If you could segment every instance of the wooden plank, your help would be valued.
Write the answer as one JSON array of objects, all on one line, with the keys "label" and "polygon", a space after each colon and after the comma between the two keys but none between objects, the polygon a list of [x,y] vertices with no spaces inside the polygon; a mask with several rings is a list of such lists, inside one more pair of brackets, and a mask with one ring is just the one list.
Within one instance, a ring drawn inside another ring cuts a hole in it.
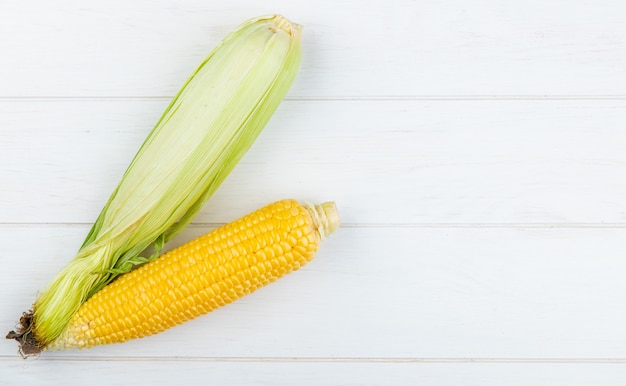
[{"label": "wooden plank", "polygon": [[[199,222],[223,223],[276,199],[292,197],[314,201],[336,200],[347,224],[418,224],[551,223],[626,223],[626,133],[622,128],[626,117],[625,101],[569,101],[285,101],[251,150],[195,220]],[[166,106],[167,101],[0,101],[0,214],[0,223],[92,223],[147,133]]]},{"label": "wooden plank", "polygon": [[335,199],[347,226],[325,243],[316,261],[296,273],[232,305],[160,335],[128,343],[79,352],[46,353],[36,361],[21,361],[13,341],[0,345],[0,384],[170,385],[174,383],[306,385],[622,385],[626,383],[624,250],[626,226],[626,140],[622,127],[626,119],[626,4],[618,0],[528,0],[519,4],[453,0],[329,1],[235,0],[221,4],[199,0],[164,2],[111,0],[106,2],[20,0],[0,2],[0,263],[0,324],[7,330],[75,251],[142,140],[183,81],[221,38],[246,18],[277,11],[305,25],[303,66],[289,96],[264,134],[192,225],[169,248],[268,202],[288,195],[314,201]]},{"label": "wooden plank", "polygon": [[[626,358],[626,337],[624,333],[626,293],[625,271],[626,229],[545,228],[531,229],[485,228],[343,228],[324,243],[315,261],[301,270],[231,305],[155,336],[118,345],[104,346],[86,351],[84,355],[96,357],[251,357],[308,358]],[[0,283],[0,326],[13,326],[22,311],[30,305],[36,294],[70,258],[87,232],[87,227],[45,226],[3,227],[0,238],[4,256],[11,257],[14,263],[3,266],[4,278]],[[192,227],[176,240],[181,243],[205,231],[203,227]],[[0,355],[14,355],[16,346],[8,343],[0,346]],[[66,353],[45,353],[45,357],[63,358]]]},{"label": "wooden plank", "polygon": [[353,2],[349,1],[270,1],[235,0],[225,4],[198,0],[177,1],[175,5],[168,2],[114,0],[87,4],[79,0],[47,2],[24,0],[2,3],[0,15],[0,97],[65,96],[172,96],[193,70],[226,33],[248,18],[278,11],[305,26],[303,63],[300,75],[290,95],[294,98],[477,95],[624,95],[626,52],[625,6],[623,1],[558,0],[547,3],[541,0],[496,4],[488,0],[476,0],[469,7],[465,1],[407,0]]},{"label": "wooden plank", "polygon": [[495,364],[469,363],[344,363],[258,362],[254,363],[197,361],[132,361],[46,360],[42,358],[37,361],[25,362],[18,360],[0,362],[0,366],[3,370],[3,382],[10,384],[51,384],[78,385],[91,384],[126,385],[131,381],[154,385],[170,385],[174,383],[195,383],[199,380],[207,384],[234,385],[321,385],[404,385],[427,384],[433,386],[455,385],[512,386],[532,385],[537,386],[554,386],[621,385],[626,381],[626,368],[622,365],[598,364],[542,364],[499,363]]}]

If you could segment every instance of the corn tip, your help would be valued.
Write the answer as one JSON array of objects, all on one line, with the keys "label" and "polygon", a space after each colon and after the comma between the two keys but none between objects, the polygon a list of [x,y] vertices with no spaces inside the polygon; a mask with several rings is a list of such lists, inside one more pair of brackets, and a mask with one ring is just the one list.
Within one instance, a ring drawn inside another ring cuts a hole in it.
[{"label": "corn tip", "polygon": [[306,202],[305,207],[308,211],[313,219],[314,224],[322,240],[330,235],[337,230],[340,225],[340,219],[335,202],[331,201],[329,202],[325,202],[319,205],[313,205]]},{"label": "corn tip", "polygon": [[302,25],[292,22],[283,16],[279,14],[274,14],[269,20],[277,29],[282,31],[290,35],[295,37],[300,35],[302,29]]},{"label": "corn tip", "polygon": [[340,224],[340,218],[335,202],[332,201],[328,202],[323,202],[320,206],[325,215],[327,219],[326,236],[327,236],[333,233],[339,228]]}]

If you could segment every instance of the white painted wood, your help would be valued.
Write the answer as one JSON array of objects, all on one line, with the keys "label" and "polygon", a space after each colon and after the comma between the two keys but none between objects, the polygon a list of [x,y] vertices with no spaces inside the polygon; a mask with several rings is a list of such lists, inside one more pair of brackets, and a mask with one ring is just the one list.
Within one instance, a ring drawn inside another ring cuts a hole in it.
[{"label": "white painted wood", "polygon": [[61,384],[69,386],[91,384],[113,385],[144,384],[167,386],[183,382],[196,382],[204,384],[237,385],[304,385],[352,385],[367,386],[381,385],[412,386],[418,384],[433,386],[453,385],[512,386],[560,386],[623,385],[626,380],[626,371],[623,364],[591,364],[461,363],[355,363],[335,362],[323,363],[243,362],[181,361],[135,362],[75,360],[60,361],[42,359],[35,361],[22,362],[18,360],[0,362],[4,372],[3,377],[6,384]]},{"label": "white painted wood", "polygon": [[0,3],[0,96],[172,96],[191,72],[225,34],[247,18],[278,11],[305,26],[303,67],[290,97],[460,95],[506,95],[510,94],[553,95],[626,95],[626,4],[620,0],[573,0],[508,2],[448,0],[339,1],[235,0],[226,3],[191,0],[168,2],[112,0],[104,2],[19,0]]},{"label": "white painted wood", "polygon": [[314,263],[232,305],[154,337],[87,351],[45,354],[37,361],[21,361],[13,341],[0,344],[0,384],[169,384],[173,383],[311,385],[620,385],[625,383],[626,261],[626,135],[626,3],[618,0],[572,0],[508,2],[447,0],[331,1],[235,0],[221,3],[198,0],[155,1],[0,0],[0,326],[8,330],[76,250],[137,148],[183,81],[223,36],[248,17],[277,11],[305,25],[303,66],[291,92],[259,140],[191,226],[173,246],[275,199],[289,196],[316,201],[336,199],[346,226],[325,243]]},{"label": "white painted wood", "polygon": [[[625,323],[626,281],[622,280],[626,267],[626,229],[552,228],[465,228],[374,227],[341,229],[325,242],[315,260],[301,270],[233,304],[156,336],[119,345],[100,347],[84,352],[89,357],[258,357],[473,358],[626,358],[626,337],[622,332]],[[4,254],[24,263],[4,266],[3,294],[13,294],[0,304],[0,326],[12,326],[36,294],[65,263],[80,244],[88,227],[38,226],[15,227],[5,226],[0,234]],[[193,227],[176,240],[181,243],[205,231],[203,227]],[[0,344],[0,355],[11,356],[15,351],[15,344]],[[45,353],[49,358],[66,357],[67,353]],[[24,269],[37,268],[26,282]]]},{"label": "white painted wood", "polygon": [[[506,101],[286,101],[247,155],[199,215],[196,222],[225,222],[276,199],[288,197],[318,201],[336,199],[346,223],[368,224],[455,223],[626,223],[626,103],[619,101]],[[148,132],[165,107],[166,101],[70,101],[0,102],[0,164],[7,166],[0,170],[0,221],[7,223],[66,222],[92,223]]]}]

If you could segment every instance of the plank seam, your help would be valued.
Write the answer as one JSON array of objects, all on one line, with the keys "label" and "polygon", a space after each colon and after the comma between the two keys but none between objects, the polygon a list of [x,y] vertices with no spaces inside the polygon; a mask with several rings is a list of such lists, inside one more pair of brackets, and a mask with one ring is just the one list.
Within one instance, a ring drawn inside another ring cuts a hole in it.
[{"label": "plank seam", "polygon": [[[377,357],[165,357],[101,356],[45,356],[33,357],[26,360],[59,361],[73,361],[88,362],[92,361],[121,362],[202,362],[225,363],[387,363],[396,364],[409,363],[440,364],[453,363],[464,364],[468,363],[479,364],[621,364],[626,364],[626,358],[439,358],[417,357],[395,357],[391,358]],[[6,355],[0,355],[0,361],[23,361],[22,357]]]},{"label": "plank seam", "polygon": [[[596,223],[345,223],[340,226],[343,228],[424,228],[447,229],[466,228],[497,229],[501,228],[508,229],[622,229],[626,228],[626,223],[605,223],[600,222]],[[92,223],[73,222],[69,223],[59,222],[44,222],[40,223],[34,222],[8,222],[4,223],[0,223],[0,228],[79,228],[92,226]],[[225,225],[225,222],[215,223],[203,222],[189,224],[187,228],[216,228]]]},{"label": "plank seam", "polygon": [[[400,101],[492,101],[496,100],[505,101],[574,101],[611,100],[626,100],[626,95],[586,95],[582,94],[580,95],[387,95],[345,96],[288,96],[283,100],[288,101]],[[171,100],[174,96],[0,96],[0,102],[44,102],[77,101],[81,102],[126,101],[162,101],[166,102]]]}]

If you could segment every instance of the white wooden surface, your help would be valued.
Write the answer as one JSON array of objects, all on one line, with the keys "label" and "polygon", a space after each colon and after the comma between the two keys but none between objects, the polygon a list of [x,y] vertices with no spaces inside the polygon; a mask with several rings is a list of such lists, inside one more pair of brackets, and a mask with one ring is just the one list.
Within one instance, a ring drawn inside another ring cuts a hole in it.
[{"label": "white wooden surface", "polygon": [[501,2],[487,0],[293,1],[158,1],[0,0],[0,281],[0,324],[7,332],[55,273],[71,258],[137,148],[185,78],[224,34],[249,17],[278,11],[305,26],[303,64],[296,84],[257,142],[187,231],[172,243],[172,247],[275,199],[337,200],[345,226],[324,244],[316,260],[300,271],[232,305],[154,337],[86,351],[43,354],[38,360],[20,360],[13,341],[0,344],[0,385],[31,384],[97,385],[199,383],[227,385],[622,385],[626,383],[626,27],[626,3],[620,0],[592,0]]}]

